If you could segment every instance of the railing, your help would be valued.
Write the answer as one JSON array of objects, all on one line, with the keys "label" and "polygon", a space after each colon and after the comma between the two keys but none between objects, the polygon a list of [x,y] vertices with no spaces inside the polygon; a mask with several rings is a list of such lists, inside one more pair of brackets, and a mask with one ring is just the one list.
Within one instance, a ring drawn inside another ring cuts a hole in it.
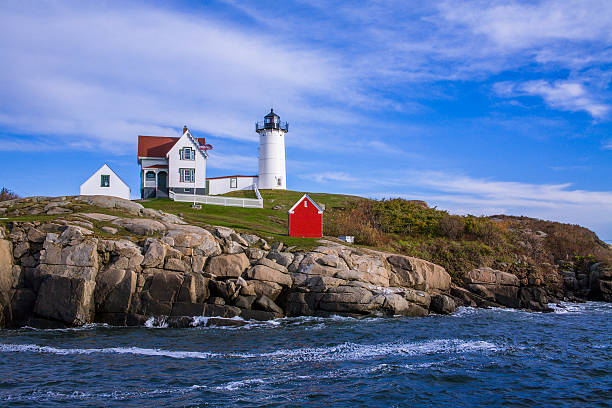
[{"label": "railing", "polygon": [[212,205],[230,206],[234,207],[253,208],[263,208],[263,199],[260,198],[256,199],[241,198],[233,197],[211,196],[206,195],[184,194],[176,193],[170,190],[169,198],[178,202],[189,202]]},{"label": "railing", "polygon": [[287,122],[266,123],[264,122],[256,122],[255,126],[256,130],[256,132],[261,130],[268,129],[279,129],[288,132],[288,128],[289,126]]},{"label": "railing", "polygon": [[263,200],[262,196],[261,195],[257,186],[258,185],[254,183],[252,186],[255,193],[257,199],[259,200]]}]

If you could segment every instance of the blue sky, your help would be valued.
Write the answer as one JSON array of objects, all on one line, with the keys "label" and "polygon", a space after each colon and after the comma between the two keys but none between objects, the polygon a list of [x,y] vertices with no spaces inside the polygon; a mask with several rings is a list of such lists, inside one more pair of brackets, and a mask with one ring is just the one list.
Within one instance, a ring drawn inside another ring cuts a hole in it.
[{"label": "blue sky", "polygon": [[138,134],[178,136],[183,124],[215,146],[208,163],[208,176],[256,173],[257,136],[253,126],[272,106],[290,125],[287,141],[288,189],[418,199],[454,213],[482,215],[505,213],[581,224],[593,229],[604,239],[612,239],[612,107],[610,82],[612,78],[612,2],[592,0],[419,2],[415,1],[229,1],[85,2],[0,2],[0,184],[24,195],[76,195],[80,184],[105,161],[130,184],[134,196],[140,192],[136,148]]}]

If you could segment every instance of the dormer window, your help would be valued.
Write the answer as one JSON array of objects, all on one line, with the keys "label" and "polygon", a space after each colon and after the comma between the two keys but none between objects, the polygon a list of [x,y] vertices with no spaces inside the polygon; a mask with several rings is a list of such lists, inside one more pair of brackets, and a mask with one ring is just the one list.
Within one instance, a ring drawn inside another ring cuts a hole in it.
[{"label": "dormer window", "polygon": [[188,147],[186,147],[180,150],[180,159],[183,160],[195,160],[195,150],[192,149]]}]

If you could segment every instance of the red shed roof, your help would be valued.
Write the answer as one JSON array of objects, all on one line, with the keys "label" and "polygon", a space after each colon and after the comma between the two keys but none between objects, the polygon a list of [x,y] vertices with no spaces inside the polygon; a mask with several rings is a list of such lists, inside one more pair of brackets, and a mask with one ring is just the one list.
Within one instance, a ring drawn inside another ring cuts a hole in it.
[{"label": "red shed roof", "polygon": [[[165,158],[169,151],[180,138],[178,137],[145,136],[139,135],[138,138],[138,157],[152,157]],[[198,138],[199,143],[205,144],[205,138]]]},{"label": "red shed roof", "polygon": [[289,210],[288,213],[293,214],[297,206],[306,199],[307,200],[311,202],[316,208],[318,210],[319,214],[323,214],[323,209],[311,198],[306,194],[304,194]]}]

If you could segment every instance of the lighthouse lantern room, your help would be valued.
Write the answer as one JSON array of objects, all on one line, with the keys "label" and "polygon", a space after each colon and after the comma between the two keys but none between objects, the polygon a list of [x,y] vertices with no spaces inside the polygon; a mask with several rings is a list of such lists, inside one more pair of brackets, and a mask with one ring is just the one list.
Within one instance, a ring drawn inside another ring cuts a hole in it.
[{"label": "lighthouse lantern room", "polygon": [[272,110],[264,118],[264,122],[256,122],[256,131],[260,137],[258,157],[259,155],[258,189],[286,189],[285,145],[284,137],[288,130],[288,124],[280,121],[280,117]]}]

